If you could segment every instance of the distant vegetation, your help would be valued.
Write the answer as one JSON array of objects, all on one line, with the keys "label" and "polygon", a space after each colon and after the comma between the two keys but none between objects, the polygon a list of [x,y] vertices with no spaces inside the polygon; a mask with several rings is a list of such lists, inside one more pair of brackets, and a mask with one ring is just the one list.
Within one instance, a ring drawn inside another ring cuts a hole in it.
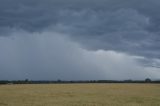
[{"label": "distant vegetation", "polygon": [[49,84],[64,83],[160,83],[160,80],[156,80],[152,81],[151,79],[147,78],[144,80],[121,80],[123,81],[119,80],[81,80],[77,81],[75,80],[71,81],[59,80],[53,81],[47,80],[43,80],[35,81],[26,79],[24,80],[15,80],[11,81],[7,80],[0,80],[0,84]]}]

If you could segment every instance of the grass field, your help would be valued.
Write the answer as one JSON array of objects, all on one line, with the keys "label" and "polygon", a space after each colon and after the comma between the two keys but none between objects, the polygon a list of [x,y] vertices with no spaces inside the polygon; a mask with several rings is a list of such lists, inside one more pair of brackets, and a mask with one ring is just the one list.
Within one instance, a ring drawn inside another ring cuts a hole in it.
[{"label": "grass field", "polygon": [[41,84],[33,85],[35,84],[31,85],[0,85],[0,106],[160,106],[160,85],[156,84]]}]

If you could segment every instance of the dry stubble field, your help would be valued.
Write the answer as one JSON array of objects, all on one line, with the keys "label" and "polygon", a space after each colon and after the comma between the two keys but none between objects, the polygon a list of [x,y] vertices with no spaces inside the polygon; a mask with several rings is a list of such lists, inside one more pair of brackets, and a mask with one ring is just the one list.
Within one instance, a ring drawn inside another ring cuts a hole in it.
[{"label": "dry stubble field", "polygon": [[27,84],[29,85],[0,85],[0,106],[160,106],[160,85],[156,84],[36,84],[31,85]]}]

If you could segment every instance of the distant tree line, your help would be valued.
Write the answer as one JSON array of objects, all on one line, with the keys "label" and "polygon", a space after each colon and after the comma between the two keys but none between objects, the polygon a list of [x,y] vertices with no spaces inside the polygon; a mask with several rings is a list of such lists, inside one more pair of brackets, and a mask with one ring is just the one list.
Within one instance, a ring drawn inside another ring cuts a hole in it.
[{"label": "distant tree line", "polygon": [[35,81],[26,79],[24,80],[15,80],[11,81],[7,80],[0,80],[0,84],[61,84],[66,83],[64,84],[71,83],[160,83],[160,80],[156,80],[152,81],[151,79],[147,78],[144,80],[122,80],[124,81],[116,80],[81,80],[77,81],[73,80],[74,81],[68,81],[60,80],[52,81],[48,80],[47,82],[47,80]]}]

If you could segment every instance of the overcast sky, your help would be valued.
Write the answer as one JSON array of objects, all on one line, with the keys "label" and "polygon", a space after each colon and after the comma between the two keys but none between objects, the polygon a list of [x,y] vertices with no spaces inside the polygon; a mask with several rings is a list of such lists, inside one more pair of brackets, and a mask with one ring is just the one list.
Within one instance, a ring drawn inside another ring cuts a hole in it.
[{"label": "overcast sky", "polygon": [[104,79],[113,80],[136,79],[136,80],[148,78],[155,79],[160,79],[160,16],[159,12],[160,8],[160,0],[0,0],[0,80],[19,80],[27,78],[31,80],[55,80],[59,79],[64,80],[99,80]]}]

